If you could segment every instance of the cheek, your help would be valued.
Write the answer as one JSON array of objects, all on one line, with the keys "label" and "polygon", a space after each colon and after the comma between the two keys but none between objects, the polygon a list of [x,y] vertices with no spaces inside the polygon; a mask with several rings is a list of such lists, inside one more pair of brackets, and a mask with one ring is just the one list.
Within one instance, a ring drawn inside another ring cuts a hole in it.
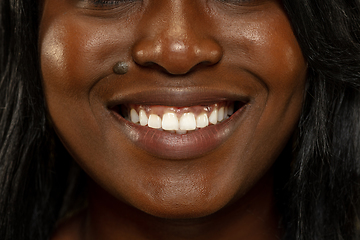
[{"label": "cheek", "polygon": [[46,92],[60,92],[71,97],[78,97],[85,93],[97,79],[100,73],[106,69],[106,63],[102,61],[100,55],[104,50],[100,41],[96,41],[98,32],[90,33],[76,26],[69,24],[65,27],[65,23],[60,22],[49,26],[41,41],[41,64],[45,88]]},{"label": "cheek", "polygon": [[259,24],[255,24],[248,27],[243,33],[244,42],[248,44],[248,52],[247,56],[252,57],[249,60],[249,65],[255,75],[264,88],[266,99],[266,106],[263,111],[260,123],[269,128],[267,129],[261,129],[261,124],[259,127],[263,134],[272,129],[293,129],[300,115],[303,99],[306,80],[307,69],[307,65],[297,41],[294,35],[290,24],[285,14],[280,9],[278,13]]},{"label": "cheek", "polygon": [[[268,125],[272,126],[279,131],[274,130],[274,133],[280,136],[285,134],[283,131],[288,128],[293,129],[299,118],[302,106],[306,81],[307,65],[302,54],[301,50],[293,33],[290,24],[283,15],[283,19],[279,18],[276,22],[269,22],[270,26],[275,26],[270,28],[269,34],[265,35],[266,39],[269,43],[267,48],[259,48],[258,54],[264,54],[264,57],[260,58],[259,65],[266,66],[263,72],[258,74],[263,80],[268,92],[267,101],[267,106],[264,111],[262,121],[266,120]],[[267,132],[264,128],[259,130]]]},{"label": "cheek", "polygon": [[[89,129],[96,132],[95,136],[100,136],[101,130],[92,111],[94,88],[98,82],[105,78],[112,73],[112,66],[120,59],[126,58],[131,39],[129,29],[125,28],[121,31],[117,30],[118,26],[114,24],[105,28],[100,21],[89,21],[80,16],[69,13],[56,18],[45,16],[40,27],[40,47],[41,67],[43,79],[43,84],[48,110],[56,129],[60,135],[69,136],[75,135],[75,132],[70,130],[72,126],[76,125],[76,135],[88,138],[90,134]],[[128,38],[120,37],[122,36],[128,36]]]},{"label": "cheek", "polygon": [[219,25],[220,39],[230,58],[231,63],[235,65],[241,65],[244,69],[248,69],[251,74],[266,88],[269,94],[277,94],[290,96],[292,94],[303,89],[306,71],[306,64],[300,48],[296,39],[293,33],[292,28],[286,15],[280,6],[275,11],[264,11],[255,17],[238,15],[221,19]]},{"label": "cheek", "polygon": [[288,20],[280,9],[259,20],[245,22],[233,20],[229,27],[222,29],[222,33],[225,38],[224,45],[229,53],[230,63],[234,65],[231,69],[236,69],[238,63],[249,71],[248,78],[243,78],[238,81],[252,81],[257,83],[260,89],[249,111],[257,122],[254,124],[251,119],[247,119],[246,125],[255,127],[247,129],[242,135],[240,131],[233,140],[238,144],[232,149],[235,160],[241,157],[249,160],[246,164],[246,168],[239,166],[240,172],[244,179],[256,179],[261,175],[255,175],[264,172],[271,166],[287,143],[297,124],[301,111],[305,88],[307,68],[306,63]]},{"label": "cheek", "polygon": [[[101,142],[101,131],[90,108],[89,93],[92,87],[106,70],[107,66],[99,60],[103,49],[96,39],[98,32],[90,33],[84,29],[77,26],[78,22],[61,19],[43,21],[49,25],[41,25],[40,44],[41,69],[42,71],[44,91],[48,110],[54,127],[58,135],[71,154],[76,158],[78,153],[83,149],[92,149]],[[83,141],[83,139],[89,139],[89,141]]]},{"label": "cheek", "polygon": [[287,96],[289,101],[293,98],[298,98],[297,94],[303,92],[306,76],[306,64],[300,48],[290,26],[291,25],[285,24],[276,24],[277,28],[271,28],[269,33],[266,37],[268,42],[268,46],[260,47],[258,48],[257,55],[261,55],[264,57],[259,57],[259,65],[265,66],[263,72],[258,75],[263,78],[266,85],[269,91],[270,96],[275,95],[280,98]]},{"label": "cheek", "polygon": [[[114,151],[122,152],[119,145],[108,141],[108,122],[99,120],[99,109],[103,108],[97,99],[98,83],[111,76],[113,66],[117,61],[127,58],[129,47],[132,41],[129,28],[123,28],[123,32],[118,30],[118,25],[114,24],[105,28],[100,21],[85,21],[79,16],[64,16],[54,19],[50,18],[43,20],[43,25],[40,26],[40,53],[44,92],[48,111],[57,134],[73,158],[91,175],[96,179],[109,174],[113,168],[111,159],[118,159],[123,155],[114,153]],[[115,172],[113,178],[120,179],[119,174]],[[127,142],[122,137],[120,142]],[[106,165],[106,159],[110,159]]]},{"label": "cheek", "polygon": [[129,27],[122,21],[116,21],[110,24],[94,19],[88,18],[80,14],[69,11],[66,15],[62,13],[61,17],[53,18],[50,16],[45,16],[40,27],[40,31],[41,65],[46,92],[60,92],[72,98],[86,97],[89,93],[94,85],[103,78],[112,73],[112,68],[115,63],[121,60],[129,58],[129,49],[133,41],[134,26]]}]

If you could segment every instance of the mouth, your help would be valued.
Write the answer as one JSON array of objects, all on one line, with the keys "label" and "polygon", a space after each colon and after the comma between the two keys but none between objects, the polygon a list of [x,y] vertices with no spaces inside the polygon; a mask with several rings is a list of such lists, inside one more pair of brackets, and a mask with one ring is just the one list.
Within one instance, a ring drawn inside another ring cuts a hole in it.
[{"label": "mouth", "polygon": [[173,106],[152,105],[134,104],[123,104],[115,106],[112,110],[126,120],[137,125],[171,133],[182,134],[187,134],[210,126],[219,124],[225,121],[232,116],[235,112],[243,107],[245,103],[240,101],[222,101],[217,103],[192,106],[179,107]]},{"label": "mouth", "polygon": [[165,159],[181,160],[198,158],[211,152],[219,147],[228,140],[242,121],[246,109],[250,101],[248,97],[240,96],[236,94],[232,94],[220,92],[208,92],[171,91],[173,92],[157,90],[134,93],[127,95],[122,95],[109,102],[108,108],[114,120],[114,125],[118,129],[132,142],[134,147],[158,158]]}]

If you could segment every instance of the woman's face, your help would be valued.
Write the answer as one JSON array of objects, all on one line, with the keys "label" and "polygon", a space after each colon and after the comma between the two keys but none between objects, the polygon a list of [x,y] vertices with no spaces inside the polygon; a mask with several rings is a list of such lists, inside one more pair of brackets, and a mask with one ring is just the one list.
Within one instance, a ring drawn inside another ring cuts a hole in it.
[{"label": "woman's face", "polygon": [[[76,0],[45,0],[40,28],[40,53],[43,84],[48,110],[56,132],[69,152],[85,171],[103,188],[119,200],[155,216],[177,218],[206,216],[241,198],[265,176],[288,141],[297,124],[303,101],[306,71],[306,64],[280,1],[276,0],[124,0],[114,1]],[[157,124],[176,126],[176,121],[166,121],[176,117],[192,130],[199,121],[198,129],[185,132],[163,131],[153,128]],[[148,125],[131,122],[130,110],[150,116]],[[229,110],[234,103],[236,112],[224,120],[217,123],[214,117],[215,111]],[[118,62],[127,62],[128,72],[122,75],[113,73],[113,66]],[[211,123],[206,127],[199,127],[207,122],[207,117]]]}]

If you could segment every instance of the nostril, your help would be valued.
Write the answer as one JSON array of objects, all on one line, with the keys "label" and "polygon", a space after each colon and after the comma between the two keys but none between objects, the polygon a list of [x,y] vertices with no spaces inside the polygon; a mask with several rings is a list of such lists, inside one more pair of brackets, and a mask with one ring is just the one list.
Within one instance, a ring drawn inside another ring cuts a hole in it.
[{"label": "nostril", "polygon": [[158,48],[156,46],[155,47],[153,42],[145,39],[142,39],[133,46],[132,51],[132,57],[135,63],[136,63],[142,66],[151,66],[156,63],[155,62],[156,58],[160,54],[156,52]]},{"label": "nostril", "polygon": [[213,39],[189,37],[184,39],[172,38],[160,38],[152,40],[150,39],[142,39],[135,44],[132,50],[133,59],[137,64],[148,68],[159,69],[173,75],[184,75],[196,69],[217,64],[221,59],[223,54],[221,46],[215,41]]},{"label": "nostril", "polygon": [[200,61],[208,65],[213,65],[219,62],[221,59],[223,55],[223,51],[221,45],[214,40],[210,39],[204,39],[197,47],[194,52],[195,52],[196,56],[199,60]]}]

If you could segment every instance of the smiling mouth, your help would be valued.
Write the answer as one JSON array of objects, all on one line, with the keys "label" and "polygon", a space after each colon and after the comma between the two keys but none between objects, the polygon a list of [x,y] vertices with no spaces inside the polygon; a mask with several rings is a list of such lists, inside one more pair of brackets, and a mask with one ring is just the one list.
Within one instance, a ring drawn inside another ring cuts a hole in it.
[{"label": "smiling mouth", "polygon": [[107,101],[107,108],[110,112],[116,132],[119,131],[132,143],[134,148],[143,151],[160,159],[175,160],[196,159],[217,149],[231,137],[242,123],[244,118],[248,117],[247,109],[251,109],[251,97],[247,94],[240,94],[235,92],[212,90],[206,90],[202,88],[173,89],[165,88],[158,88],[145,91],[139,91],[116,95]]},{"label": "smiling mouth", "polygon": [[177,134],[186,134],[212,125],[216,125],[230,118],[235,112],[243,107],[245,103],[238,101],[223,101],[212,104],[183,107],[152,105],[128,104],[121,104],[112,109],[124,118],[124,119],[137,125]]}]

